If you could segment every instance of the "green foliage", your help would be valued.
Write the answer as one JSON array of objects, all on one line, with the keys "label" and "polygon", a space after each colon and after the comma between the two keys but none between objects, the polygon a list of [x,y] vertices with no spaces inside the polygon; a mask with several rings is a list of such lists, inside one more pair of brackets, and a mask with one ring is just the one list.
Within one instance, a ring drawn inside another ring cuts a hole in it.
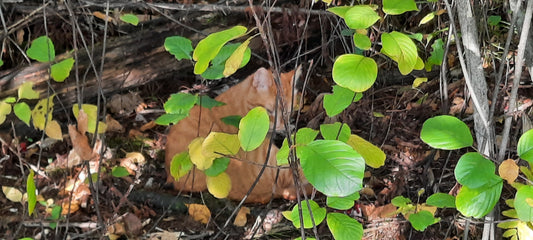
[{"label": "green foliage", "polygon": [[112,173],[111,173],[113,177],[118,177],[116,178],[123,177],[130,175],[128,171],[125,167],[121,166],[116,166],[112,168]]},{"label": "green foliage", "polygon": [[267,112],[265,108],[261,107],[256,107],[249,111],[246,116],[242,118],[239,125],[239,129],[238,136],[241,143],[241,146],[244,151],[251,151],[255,149],[261,145],[266,136],[268,132],[270,123],[270,119]]},{"label": "green foliage", "polygon": [[473,138],[467,125],[458,119],[452,116],[443,115],[441,116],[437,116],[429,119],[424,122],[420,135],[422,140],[429,145],[434,148],[448,150],[453,150],[465,147],[472,146],[473,142]]},{"label": "green foliage", "polygon": [[[211,61],[211,65],[201,76],[206,79],[210,80],[219,79],[225,77],[224,72],[226,68],[226,63],[228,60],[239,47],[242,44],[235,43],[231,43],[222,47],[216,57]],[[243,54],[241,63],[239,67],[244,67],[249,61],[251,56],[251,52],[250,48],[246,48]]]},{"label": "green foliage", "polygon": [[137,26],[139,22],[139,20],[137,16],[132,14],[125,14],[120,16],[120,20],[121,20],[132,25]]},{"label": "green foliage", "polygon": [[305,145],[310,143],[314,140],[315,140],[319,132],[319,131],[309,128],[302,128],[298,130],[296,134],[296,144],[299,145]]},{"label": "green foliage", "polygon": [[304,174],[308,181],[318,190],[328,196],[343,197],[354,193],[362,189],[362,182],[364,174],[364,159],[351,147],[345,143],[335,140],[316,140],[304,146],[297,148],[297,154],[300,158],[301,163]]},{"label": "green foliage", "polygon": [[354,205],[354,201],[359,199],[361,197],[360,196],[359,192],[357,192],[344,197],[327,197],[326,204],[330,207],[336,209],[342,210],[346,210],[352,208]]},{"label": "green foliage", "polygon": [[30,172],[27,178],[26,183],[27,196],[28,206],[28,213],[30,216],[32,215],[36,205],[37,199],[35,182],[34,181],[34,171],[32,170],[30,170]]},{"label": "green foliage", "polygon": [[206,70],[208,66],[210,61],[214,59],[220,50],[227,42],[242,36],[247,32],[247,28],[242,26],[235,26],[235,27],[208,35],[208,36],[200,41],[196,47],[193,53],[193,60],[197,61],[194,68],[194,74],[202,74]]},{"label": "green foliage", "polygon": [[427,227],[440,221],[440,218],[435,218],[432,213],[426,210],[422,210],[420,211],[409,215],[408,219],[411,224],[415,230],[420,231],[424,231]]},{"label": "green foliage", "polygon": [[490,26],[494,26],[498,25],[501,21],[501,16],[496,15],[492,15],[488,17],[487,22]]},{"label": "green foliage", "polygon": [[463,155],[459,160],[454,170],[455,176],[458,182],[463,185],[473,189],[487,187],[495,185],[497,183],[503,181],[500,177],[495,174],[495,165],[489,160],[485,158],[477,152],[471,152]]},{"label": "green foliage", "polygon": [[39,97],[39,92],[33,90],[33,82],[25,82],[19,87],[18,92],[18,96],[19,100],[24,99],[38,99]]},{"label": "green foliage", "polygon": [[18,102],[20,103],[16,103],[13,107],[13,110],[15,114],[18,118],[29,126],[30,125],[31,115],[31,109],[27,103],[23,102]]},{"label": "green foliage", "polygon": [[515,197],[514,204],[518,217],[521,221],[528,222],[533,222],[533,186],[523,186],[518,189],[518,190]]},{"label": "green foliage", "polygon": [[490,212],[498,201],[500,197],[503,184],[503,180],[491,186],[487,186],[473,189],[467,186],[463,186],[456,197],[456,204],[457,210],[461,212],[465,216],[470,217],[479,218],[483,217]]},{"label": "green foliage", "polygon": [[174,155],[170,164],[170,174],[176,179],[178,179],[184,176],[192,169],[193,165],[193,164],[190,159],[188,152],[184,152],[182,153]]},{"label": "green foliage", "polygon": [[533,165],[533,129],[530,129],[522,135],[519,139],[517,147],[517,152],[520,157],[521,158],[529,162],[530,165]]},{"label": "green foliage", "polygon": [[229,125],[234,126],[237,128],[239,127],[240,122],[242,118],[241,116],[235,115],[230,115],[232,116],[228,116],[221,119],[222,122]]},{"label": "green foliage", "polygon": [[427,204],[433,206],[435,206],[441,208],[455,208],[455,197],[451,195],[443,193],[436,193],[427,198],[426,203]]},{"label": "green foliage", "polygon": [[434,40],[436,41],[432,44],[432,50],[431,55],[427,60],[426,66],[424,67],[428,70],[431,70],[432,66],[435,65],[441,65],[444,58],[444,45],[443,40],[439,38],[439,39]]},{"label": "green foliage", "polygon": [[354,134],[352,134],[347,142],[348,146],[349,145],[361,155],[364,159],[367,165],[373,168],[378,168],[384,165],[386,158],[386,154],[380,149],[376,146],[362,138]]},{"label": "green foliage", "polygon": [[60,62],[51,66],[51,77],[57,82],[62,82],[70,75],[70,71],[72,68],[74,63],[74,59],[72,58],[68,58]]},{"label": "green foliage", "polygon": [[10,114],[12,110],[11,104],[9,104],[6,100],[8,99],[3,99],[5,100],[0,101],[0,124],[1,124],[5,121],[6,117],[6,116]]},{"label": "green foliage", "polygon": [[338,140],[343,142],[347,142],[349,139],[351,134],[351,130],[347,124],[341,124],[340,122],[336,122],[332,124],[324,124],[320,125],[320,132],[322,136],[325,140]]},{"label": "green foliage", "polygon": [[195,104],[197,104],[198,96],[186,93],[175,93],[177,94],[172,94],[164,105],[164,108],[166,113],[156,119],[155,123],[162,125],[168,125],[171,123],[175,124],[188,116],[190,111]]},{"label": "green foliage", "polygon": [[55,58],[55,52],[54,45],[51,39],[46,36],[42,36],[32,41],[30,48],[26,51],[26,52],[29,58],[44,63],[53,61]]},{"label": "green foliage", "polygon": [[398,15],[408,11],[418,11],[418,9],[414,0],[383,0],[383,11],[388,14],[391,15]]},{"label": "green foliage", "polygon": [[363,50],[369,50],[371,46],[371,42],[369,37],[366,35],[358,33],[355,33],[353,36],[355,46]]},{"label": "green foliage", "polygon": [[352,7],[346,11],[343,17],[345,21],[347,26],[353,29],[365,29],[371,26],[380,19],[380,18],[376,11],[371,7],[367,5],[357,5]]},{"label": "green foliage", "polygon": [[333,88],[333,94],[326,94],[324,97],[323,105],[327,115],[330,117],[332,117],[340,113],[344,110],[353,102],[359,101],[362,97],[362,93],[356,93],[349,89],[336,85]]},{"label": "green foliage", "polygon": [[349,89],[354,92],[363,92],[370,88],[376,80],[377,76],[377,65],[375,61],[371,58],[365,57],[360,55],[352,54],[344,54],[337,58],[334,64],[332,72],[332,76],[334,81],[340,86]]},{"label": "green foliage", "polygon": [[[95,133],[96,129],[96,125],[98,124],[98,129],[97,133],[101,134],[105,132],[107,128],[107,126],[104,122],[100,121],[99,120],[98,115],[99,117],[98,108],[96,105],[88,104],[82,104],[82,108],[83,110],[87,115],[87,131],[90,133]],[[79,108],[78,104],[74,104],[72,107],[73,112],[76,119],[78,119],[79,113]]]},{"label": "green foliage", "polygon": [[341,213],[329,213],[327,216],[327,223],[330,230],[333,236],[337,240],[342,240],[361,239],[363,235],[363,225],[353,218]]},{"label": "green foliage", "polygon": [[226,170],[230,162],[230,159],[225,157],[221,158],[218,158],[214,160],[212,166],[204,171],[204,172],[207,176],[211,176],[213,177],[218,175]]},{"label": "green foliage", "polygon": [[[211,109],[214,107],[223,106],[226,104],[222,102],[220,102],[206,95],[200,95],[198,101],[198,105],[206,108]],[[240,115],[239,118],[240,120]],[[237,126],[238,128],[238,123]]]},{"label": "green foliage", "polygon": [[192,43],[189,39],[184,37],[178,36],[174,36],[170,37],[166,37],[164,44],[165,50],[169,52],[170,54],[174,55],[177,60],[187,59],[191,60],[192,58],[191,54],[193,50]]},{"label": "green foliage", "polygon": [[[319,225],[323,221],[326,216],[326,209],[320,207],[316,202],[312,200],[304,201],[301,202],[303,222],[304,224],[303,228],[311,228],[315,225]],[[296,228],[300,228],[300,219],[299,214],[298,205],[295,205],[292,210],[292,211],[288,213],[286,211],[283,215],[289,220],[293,222],[293,224]],[[306,203],[309,202],[309,205]],[[308,210],[311,209],[311,211]],[[312,213],[312,218],[311,216]]]},{"label": "green foliage", "polygon": [[394,31],[390,33],[383,33],[381,36],[382,43],[382,47],[381,52],[389,57],[393,60],[398,63],[398,67],[401,73],[405,75],[409,73],[414,70],[418,60],[418,55],[416,46],[410,37],[404,34],[399,32]]}]

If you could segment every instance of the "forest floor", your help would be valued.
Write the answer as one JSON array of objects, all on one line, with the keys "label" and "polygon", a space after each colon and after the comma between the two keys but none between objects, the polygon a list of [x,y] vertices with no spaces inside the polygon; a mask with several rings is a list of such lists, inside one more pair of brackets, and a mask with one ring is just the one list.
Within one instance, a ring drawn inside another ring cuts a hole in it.
[{"label": "forest floor", "polygon": [[[86,173],[85,164],[68,168],[61,163],[72,148],[72,141],[55,141],[40,149],[31,144],[40,143],[41,135],[36,132],[19,139],[17,148],[36,165],[39,160],[46,174],[37,174],[36,183],[42,203],[37,204],[35,217],[28,217],[26,209],[21,203],[10,201],[2,195],[0,232],[4,232],[4,238],[68,236],[75,238],[93,238],[104,232],[112,238],[121,236],[172,239],[181,234],[189,239],[210,239],[216,236],[221,239],[239,239],[253,236],[268,239],[286,239],[299,237],[300,232],[279,213],[290,209],[295,203],[278,199],[267,205],[245,204],[249,211],[243,223],[224,225],[237,203],[225,200],[216,200],[207,193],[184,194],[179,200],[185,203],[205,203],[212,214],[207,224],[195,219],[203,213],[186,213],[182,207],[169,211],[161,206],[169,206],[176,198],[177,192],[164,186],[166,180],[163,157],[166,127],[147,124],[158,116],[164,100],[169,93],[166,88],[153,82],[132,92],[115,95],[128,104],[113,106],[113,99],[108,107],[122,110],[111,114],[112,118],[117,120],[114,132],[107,132],[105,148],[112,154],[104,158],[98,192],[98,207],[97,209],[87,181],[78,185],[72,182],[78,175]],[[375,169],[367,167],[361,196],[352,209],[345,211],[364,225],[364,239],[458,239],[464,233],[465,219],[460,217],[455,210],[441,209],[436,214],[440,221],[423,232],[416,232],[391,203],[391,199],[397,196],[407,197],[415,203],[424,202],[427,197],[436,192],[453,193],[457,190],[453,170],[461,152],[453,151],[433,151],[419,139],[420,131],[424,120],[441,113],[438,79],[432,79],[415,89],[408,83],[390,86],[378,84],[361,99],[339,115],[336,120],[348,124],[353,132],[380,147],[387,155],[385,166]],[[23,189],[27,182],[21,171],[16,156],[2,159],[0,185]],[[472,127],[471,108],[464,104],[463,83],[459,79],[449,86],[452,100],[450,113],[466,118],[466,123]],[[327,122],[319,98],[303,108],[300,126],[318,127],[317,123]],[[129,164],[133,174],[125,177],[114,177],[110,174],[112,167],[124,163],[126,158]],[[53,205],[62,205],[66,214],[71,209],[68,218],[53,219],[50,214]],[[470,225],[470,240],[479,237],[483,224],[473,221]],[[317,227],[318,236],[325,239],[331,238],[327,229],[323,224]],[[109,227],[105,230],[94,229],[100,218]],[[137,157],[125,156],[133,152],[141,153],[145,160],[134,161]],[[27,132],[26,126],[14,123],[16,132]],[[3,156],[14,154],[8,146],[3,144]],[[14,134],[10,131],[2,133],[2,138],[7,141]],[[315,201],[325,204],[325,196],[315,195]],[[75,188],[69,195],[64,188]],[[56,223],[58,227],[53,230],[47,227]],[[504,190],[502,197],[511,193]],[[527,88],[522,88],[523,93],[527,95]],[[313,234],[311,230],[307,230],[308,236]]]}]

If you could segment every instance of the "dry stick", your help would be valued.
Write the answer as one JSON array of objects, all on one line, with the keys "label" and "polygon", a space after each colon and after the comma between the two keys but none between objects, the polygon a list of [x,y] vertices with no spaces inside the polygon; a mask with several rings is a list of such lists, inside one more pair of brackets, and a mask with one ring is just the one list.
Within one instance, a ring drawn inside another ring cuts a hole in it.
[{"label": "dry stick", "polygon": [[[508,33],[502,57],[498,71],[496,74],[496,80],[493,92],[492,100],[492,104],[489,113],[489,122],[494,126],[494,121],[495,108],[498,96],[499,90],[499,86],[501,82],[504,69],[505,65],[503,59],[506,59],[508,54],[510,45],[513,35],[514,31],[513,30],[517,22],[519,9],[521,8],[522,1],[518,1],[517,6],[516,4],[516,9],[513,10],[513,14],[510,27],[509,26],[510,31]],[[497,162],[503,162],[503,155],[498,154]]]},{"label": "dry stick", "polygon": [[502,141],[500,145],[500,150],[498,153],[498,159],[503,160],[506,150],[509,139],[509,134],[512,122],[512,115],[516,108],[517,91],[518,91],[522,70],[524,63],[525,47],[527,43],[527,39],[532,17],[533,11],[533,1],[528,1],[525,17],[519,42],[518,47],[518,54],[516,60],[515,71],[511,93],[509,101],[509,108],[508,112],[505,117],[504,129],[502,135]]}]

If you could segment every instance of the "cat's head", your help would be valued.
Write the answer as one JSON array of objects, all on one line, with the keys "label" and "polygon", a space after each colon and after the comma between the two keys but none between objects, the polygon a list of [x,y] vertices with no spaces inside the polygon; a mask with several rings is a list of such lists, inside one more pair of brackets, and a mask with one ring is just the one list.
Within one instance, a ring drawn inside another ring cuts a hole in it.
[{"label": "cat's head", "polygon": [[[272,71],[264,68],[260,68],[253,74],[252,85],[252,91],[256,91],[252,94],[249,94],[249,104],[257,106],[263,106],[268,111],[271,121],[271,130],[273,127],[275,121],[276,130],[285,130],[285,126],[290,124],[284,121],[289,119],[291,110],[295,110],[300,100],[300,91],[296,90],[301,80],[301,65],[298,68],[289,72],[280,74],[281,88],[279,92],[279,99],[277,89]],[[275,100],[279,100],[277,105]]]}]

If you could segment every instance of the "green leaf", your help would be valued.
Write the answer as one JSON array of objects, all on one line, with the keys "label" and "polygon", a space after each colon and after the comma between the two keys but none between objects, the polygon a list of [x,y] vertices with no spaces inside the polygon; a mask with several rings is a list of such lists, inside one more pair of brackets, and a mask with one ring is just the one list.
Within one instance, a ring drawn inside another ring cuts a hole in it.
[{"label": "green leaf", "polygon": [[388,14],[391,15],[399,15],[405,12],[410,11],[418,11],[418,9],[414,0],[383,0],[383,11]]},{"label": "green leaf", "polygon": [[13,110],[16,116],[25,123],[29,126],[30,125],[31,115],[32,112],[31,109],[27,103],[23,102],[18,102],[20,103],[16,103],[13,107]]},{"label": "green leaf", "polygon": [[394,31],[390,33],[383,33],[381,36],[382,43],[382,47],[381,52],[389,57],[393,60],[398,63],[398,67],[400,71],[403,75],[409,74],[416,66],[418,57],[417,48],[412,39],[408,36],[404,34],[399,32]]},{"label": "green leaf", "polygon": [[498,201],[500,197],[503,184],[503,181],[500,182],[492,186],[483,187],[475,189],[472,189],[466,186],[463,186],[456,197],[456,204],[457,210],[467,217],[482,218],[492,210]]},{"label": "green leaf", "polygon": [[225,68],[225,66],[223,65],[213,65],[208,68],[201,74],[202,78],[204,78],[208,80],[213,80],[220,79],[224,77],[223,72]]},{"label": "green leaf", "polygon": [[384,165],[386,158],[386,154],[380,149],[376,146],[362,138],[354,134],[351,134],[347,143],[349,145],[361,155],[365,159],[365,163],[369,166],[373,168],[378,168]]},{"label": "green leaf", "polygon": [[352,29],[365,29],[371,26],[380,19],[379,15],[377,14],[375,10],[371,7],[367,5],[356,5],[347,10],[344,15],[344,19],[346,23],[346,25]]},{"label": "green leaf", "polygon": [[287,139],[284,139],[282,146],[276,154],[277,164],[279,166],[288,164],[288,159],[290,151],[290,148],[289,148]]},{"label": "green leaf", "polygon": [[488,17],[487,22],[490,26],[494,26],[498,25],[501,21],[501,16],[496,15],[492,15]]},{"label": "green leaf", "polygon": [[155,121],[156,124],[163,125],[176,124],[180,121],[188,117],[188,114],[180,113],[176,114],[164,114],[158,117]]},{"label": "green leaf", "polygon": [[455,117],[446,115],[438,116],[426,120],[423,125],[421,132],[421,140],[434,148],[448,150],[454,150],[466,147],[472,146],[473,142],[473,138],[467,125]]},{"label": "green leaf", "polygon": [[0,67],[4,65],[3,59],[2,61],[0,58]]},{"label": "green leaf", "polygon": [[60,218],[61,214],[62,207],[60,206],[54,206],[52,209],[51,215],[49,219],[54,220],[58,220]]},{"label": "green leaf", "polygon": [[139,20],[137,16],[132,14],[125,14],[121,16],[120,15],[120,20],[121,20],[132,25],[137,26],[139,22]]},{"label": "green leaf", "polygon": [[432,45],[432,50],[431,55],[427,60],[427,65],[428,63],[429,67],[430,70],[433,65],[441,65],[444,57],[444,45],[443,40],[439,38],[440,39],[436,39],[434,43]]},{"label": "green leaf", "polygon": [[495,165],[489,160],[485,158],[477,152],[471,152],[463,155],[459,160],[456,166],[454,171],[456,179],[460,184],[468,187],[474,189],[482,187],[491,186],[503,180],[495,174]]},{"label": "green leaf", "polygon": [[355,34],[354,34],[353,38],[355,46],[363,50],[369,50],[371,46],[371,42],[368,36],[363,34],[357,33]]},{"label": "green leaf", "polygon": [[[502,211],[502,215],[507,217],[510,218],[518,219],[518,214],[516,210],[516,209],[512,208],[514,209],[510,209]],[[513,199],[512,199],[513,201],[515,200]]]},{"label": "green leaf", "polygon": [[411,200],[402,196],[396,196],[398,197],[394,197],[391,201],[392,204],[397,207],[404,207],[408,204],[411,203]]},{"label": "green leaf", "polygon": [[247,30],[247,28],[243,26],[235,26],[235,27],[208,35],[208,36],[200,41],[196,47],[193,53],[193,60],[197,61],[194,68],[194,74],[202,74],[206,70],[208,66],[210,61],[214,59],[224,44],[225,44],[229,41],[239,37],[245,34]]},{"label": "green leaf", "polygon": [[[217,55],[211,62],[212,65],[209,67],[207,69],[202,75],[205,79],[213,80],[214,79],[219,79],[224,77],[223,73],[225,69],[226,62],[231,55],[236,51],[240,44],[236,43],[231,43],[223,46]],[[238,68],[244,67],[249,61],[251,56],[251,52],[250,48],[246,48],[241,64]]]},{"label": "green leaf", "polygon": [[120,177],[124,177],[130,175],[128,171],[125,167],[121,166],[116,166],[112,168],[112,176],[115,177],[119,178]]},{"label": "green leaf", "polygon": [[450,195],[445,193],[436,193],[427,198],[426,203],[428,205],[435,206],[439,208],[455,208],[455,196]]},{"label": "green leaf", "polygon": [[[311,210],[315,225],[319,225],[323,221],[326,216],[326,208],[320,208],[316,202],[312,200],[308,200],[309,204]],[[304,223],[304,228],[308,229],[313,227],[313,224],[310,212],[308,206],[307,201],[301,201],[303,221]],[[294,226],[297,228],[300,228],[300,221],[299,214],[298,205],[295,205],[292,210],[290,216]]]},{"label": "green leaf", "polygon": [[30,217],[32,215],[36,205],[37,199],[35,182],[34,181],[34,171],[32,170],[31,169],[26,182],[26,187],[28,198],[28,213]]},{"label": "green leaf", "polygon": [[53,43],[51,39],[46,36],[41,36],[34,40],[33,41],[30,47],[26,52],[29,58],[36,60],[43,63],[53,61],[55,58],[55,52]]},{"label": "green leaf", "polygon": [[521,158],[529,162],[530,165],[533,165],[533,129],[529,129],[531,130],[526,131],[519,139],[517,147],[517,152],[520,157]]},{"label": "green leaf", "polygon": [[220,102],[206,95],[201,95],[203,96],[199,96],[198,104],[203,107],[210,109],[211,109],[214,107],[223,106],[227,104]]},{"label": "green leaf", "polygon": [[351,134],[351,130],[347,124],[342,124],[342,127],[340,122],[336,122],[332,124],[321,124],[320,127],[320,132],[324,139],[327,140],[338,140],[343,142],[347,142],[349,139]]},{"label": "green leaf", "polygon": [[192,54],[193,49],[191,40],[187,38],[179,36],[173,36],[171,37],[167,37],[165,40],[164,44],[165,50],[169,52],[170,54],[174,55],[177,60],[188,59],[192,59],[191,52]]},{"label": "green leaf", "polygon": [[302,128],[298,130],[296,134],[296,144],[299,145],[304,145],[308,144],[314,140],[317,136],[319,132],[316,130],[309,128]]},{"label": "green leaf", "polygon": [[202,144],[201,152],[205,157],[214,159],[217,158],[224,157],[224,155],[234,155],[238,153],[241,146],[237,134],[231,134],[220,132],[211,132],[205,139],[205,140]]},{"label": "green leaf", "polygon": [[[329,11],[344,19],[345,17],[346,12],[352,8],[351,6],[340,6],[336,7],[332,7],[327,9],[327,11]],[[351,33],[350,35],[352,35]]]},{"label": "green leaf", "polygon": [[189,156],[188,151],[184,151],[184,152],[174,155],[170,163],[170,173],[172,177],[176,180],[184,176],[192,169],[193,165],[191,161]]},{"label": "green leaf", "polygon": [[225,157],[223,158],[218,158],[214,160],[212,166],[204,171],[204,173],[208,176],[214,177],[218,175],[226,170],[230,162],[230,159]]},{"label": "green leaf", "polygon": [[341,213],[329,213],[327,216],[327,223],[330,230],[335,240],[343,240],[362,239],[363,235],[363,225],[353,218]]},{"label": "green leaf", "polygon": [[327,199],[326,203],[328,207],[334,208],[340,210],[347,210],[353,207],[354,205],[354,201],[360,198],[360,196],[359,192],[357,192],[344,197],[327,197]]},{"label": "green leaf", "polygon": [[527,199],[530,199],[530,202],[533,197],[533,186],[526,185],[519,188],[517,191],[514,202],[515,208],[519,219],[525,222],[533,222],[533,206],[532,206],[527,203]]},{"label": "green leaf", "polygon": [[237,128],[239,127],[240,122],[242,118],[241,116],[237,115],[230,115],[232,116],[228,116],[221,118],[221,120],[222,122],[229,125],[234,126]]},{"label": "green leaf", "polygon": [[33,90],[33,82],[27,81],[29,82],[24,82],[18,89],[18,98],[21,99],[39,99],[39,92]]},{"label": "green leaf", "polygon": [[420,231],[424,231],[427,227],[440,221],[440,218],[434,218],[434,217],[431,212],[430,212],[426,210],[423,210],[416,213],[412,214],[409,215],[409,221],[415,230]]},{"label": "green leaf", "polygon": [[339,57],[335,62],[333,67],[332,74],[333,79],[339,86],[350,89],[351,91],[358,92],[363,92],[370,88],[374,83],[377,77],[377,64],[372,58],[368,58],[360,55],[352,54],[344,54]]},{"label": "green leaf", "polygon": [[[332,117],[340,113],[345,109],[353,102],[357,101],[362,97],[362,93],[356,93],[350,89],[344,88],[338,85],[333,85],[333,94],[326,94],[324,97],[323,105],[327,115],[330,117]],[[356,98],[359,97],[359,99]]]},{"label": "green leaf", "polygon": [[197,103],[198,97],[199,96],[187,93],[175,93],[177,94],[172,94],[165,104],[164,103],[164,108],[167,113],[178,114],[184,114],[188,116],[189,113],[193,106]]},{"label": "green leaf", "polygon": [[72,58],[67,58],[58,63],[52,65],[51,68],[51,77],[57,82],[63,82],[69,75],[74,63],[74,59]]},{"label": "green leaf", "polygon": [[335,140],[316,140],[304,146],[297,148],[297,154],[300,158],[303,171],[308,181],[318,190],[328,196],[343,197],[354,193],[362,189],[362,180],[364,176],[364,159],[351,147],[345,143]]},{"label": "green leaf", "polygon": [[247,115],[240,120],[238,136],[241,143],[241,148],[245,151],[251,151],[255,149],[261,145],[265,138],[268,132],[270,125],[270,120],[267,112],[265,108],[261,107],[255,107],[247,113]]}]

